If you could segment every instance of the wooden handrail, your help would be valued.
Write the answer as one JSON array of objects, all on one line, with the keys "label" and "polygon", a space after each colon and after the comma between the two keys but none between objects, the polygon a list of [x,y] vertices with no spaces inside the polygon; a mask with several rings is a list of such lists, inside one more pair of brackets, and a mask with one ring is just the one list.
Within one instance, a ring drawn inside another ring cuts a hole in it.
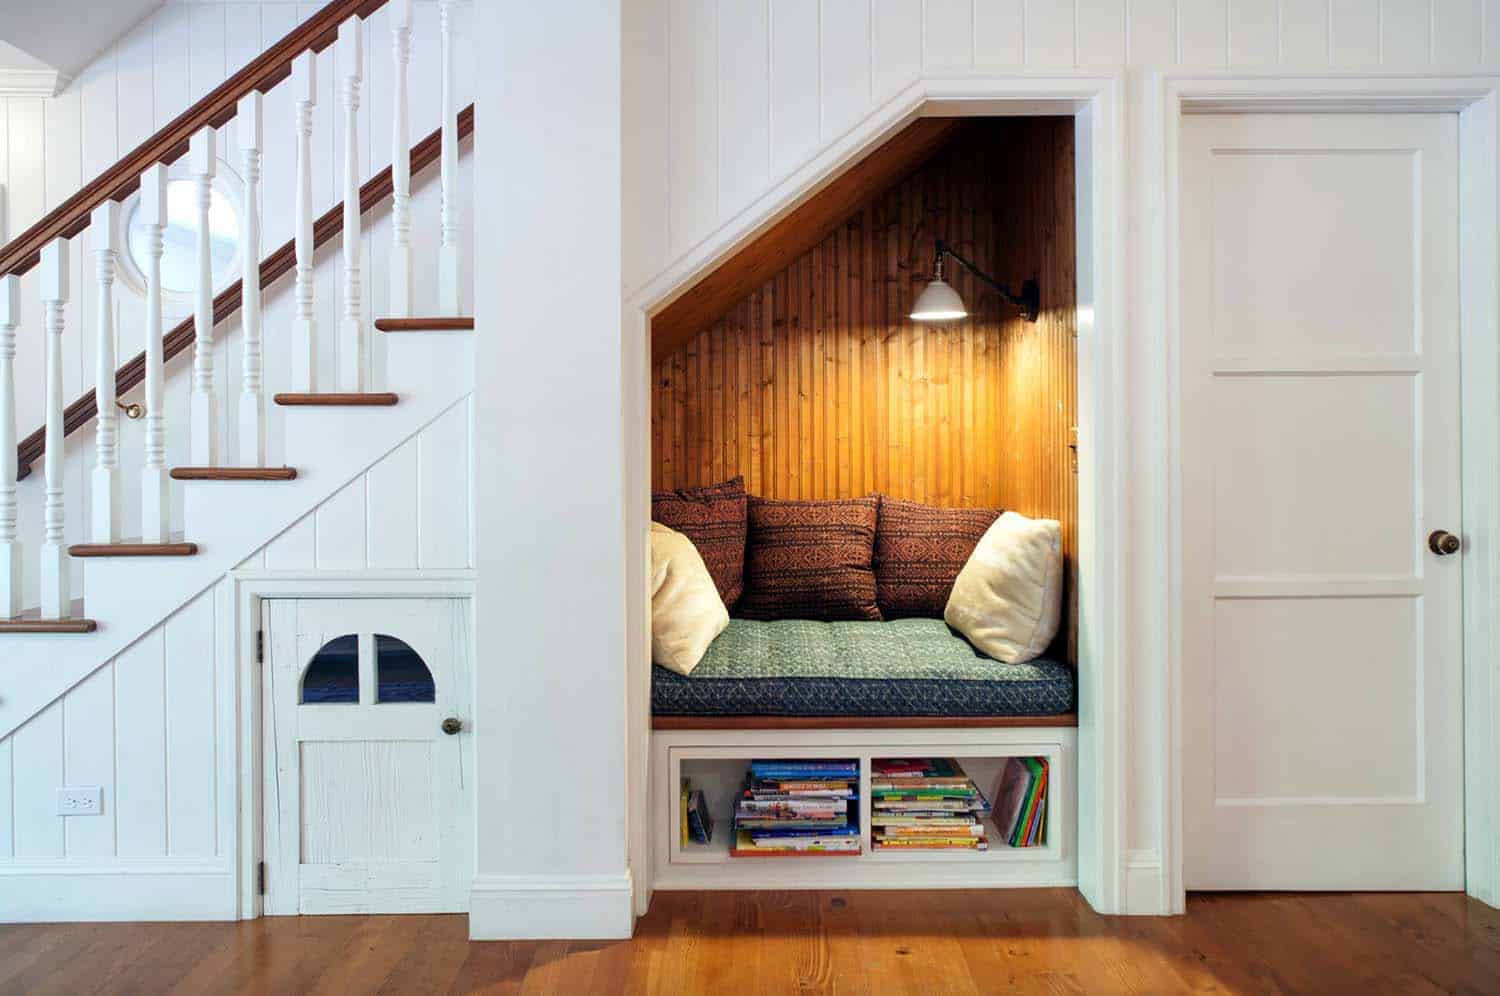
[{"label": "wooden handrail", "polygon": [[[260,268],[261,286],[266,287],[295,267],[295,241],[288,241],[263,259]],[[64,435],[70,434],[93,419],[97,413],[96,394],[91,389],[64,410]],[[360,192],[360,211],[367,212],[392,193],[392,169],[388,167],[362,185]],[[17,481],[30,475],[32,463],[45,452],[45,428],[39,428],[19,443]],[[413,175],[438,160],[441,150],[441,129],[432,132],[411,148],[410,169]],[[194,340],[193,318],[187,317],[163,337],[163,361],[167,362],[190,347]],[[340,201],[322,215],[314,223],[314,245],[319,248],[341,232],[343,206]],[[141,383],[145,376],[145,355],[142,351],[116,371],[116,391],[118,397]],[[237,280],[214,298],[213,321],[216,326],[241,306],[241,282]],[[471,135],[474,127],[474,105],[470,104],[457,115],[457,132],[460,140]]]},{"label": "wooden handrail", "polygon": [[0,248],[0,275],[24,273],[37,264],[41,247],[57,237],[72,238],[88,228],[91,210],[107,200],[121,200],[138,188],[141,172],[155,163],[170,163],[186,153],[191,135],[206,126],[221,127],[235,117],[237,100],[254,90],[265,92],[290,75],[293,58],[306,50],[321,51],[336,41],[339,25],[350,16],[365,16],[386,4],[389,0],[333,0],[272,46],[10,242]]}]

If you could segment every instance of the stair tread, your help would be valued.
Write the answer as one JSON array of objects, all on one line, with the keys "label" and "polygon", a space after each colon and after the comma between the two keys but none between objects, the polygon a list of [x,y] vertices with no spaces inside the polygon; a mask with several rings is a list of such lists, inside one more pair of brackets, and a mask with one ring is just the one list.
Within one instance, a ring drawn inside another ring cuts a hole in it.
[{"label": "stair tread", "polygon": [[430,316],[424,317],[389,318],[377,319],[374,324],[377,330],[387,332],[418,331],[454,331],[473,330],[475,326],[474,318],[470,316]]},{"label": "stair tread", "polygon": [[200,481],[205,480],[238,481],[288,481],[297,478],[297,469],[289,467],[266,468],[217,467],[175,467],[170,472],[170,476],[176,480]]},{"label": "stair tread", "polygon": [[50,633],[63,634],[82,634],[95,632],[97,628],[97,621],[88,618],[52,619],[25,618],[27,619],[0,620],[0,634],[46,634]]},{"label": "stair tread", "polygon": [[122,543],[76,544],[69,547],[70,555],[76,557],[162,557],[191,556],[198,553],[197,543],[187,542],[163,543],[121,542]]},{"label": "stair tread", "polygon": [[398,402],[398,396],[392,392],[328,392],[326,393],[279,393],[274,395],[275,403],[282,406],[391,406]]}]

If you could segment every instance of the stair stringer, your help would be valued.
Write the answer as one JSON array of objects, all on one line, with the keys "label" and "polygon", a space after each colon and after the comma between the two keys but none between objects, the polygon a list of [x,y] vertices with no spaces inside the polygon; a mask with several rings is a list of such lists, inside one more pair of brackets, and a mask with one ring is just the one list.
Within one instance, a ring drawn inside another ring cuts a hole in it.
[{"label": "stair stringer", "polygon": [[182,482],[186,538],[199,546],[198,556],[146,562],[133,558],[91,561],[84,568],[85,615],[98,621],[98,631],[84,635],[7,635],[0,639],[0,740],[194,598],[472,392],[473,333],[386,333],[389,389],[401,396],[398,405],[382,408],[284,409],[287,461],[299,474],[290,482]]}]

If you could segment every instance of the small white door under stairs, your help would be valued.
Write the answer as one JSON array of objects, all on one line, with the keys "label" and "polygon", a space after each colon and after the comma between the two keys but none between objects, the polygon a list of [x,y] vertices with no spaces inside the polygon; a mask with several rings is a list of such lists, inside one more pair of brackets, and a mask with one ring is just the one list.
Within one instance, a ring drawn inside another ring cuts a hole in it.
[{"label": "small white door under stairs", "polygon": [[473,864],[472,761],[468,732],[470,683],[464,603],[458,599],[271,599],[264,605],[267,634],[263,684],[265,914],[274,915],[325,913],[422,913],[467,911]]}]

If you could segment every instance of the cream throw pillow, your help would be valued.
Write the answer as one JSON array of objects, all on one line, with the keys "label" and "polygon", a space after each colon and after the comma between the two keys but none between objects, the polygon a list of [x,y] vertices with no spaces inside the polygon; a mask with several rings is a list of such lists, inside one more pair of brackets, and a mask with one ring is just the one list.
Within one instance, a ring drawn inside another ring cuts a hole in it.
[{"label": "cream throw pillow", "polygon": [[700,661],[712,641],[729,625],[729,615],[702,557],[688,536],[653,521],[651,527],[652,597],[652,654],[654,663],[687,676]]},{"label": "cream throw pillow", "polygon": [[1005,663],[1022,663],[1038,657],[1056,636],[1060,619],[1063,579],[1060,526],[1056,520],[1034,520],[1013,512],[1005,512],[989,527],[956,579],[944,612],[944,620],[963,635],[980,651]]}]

